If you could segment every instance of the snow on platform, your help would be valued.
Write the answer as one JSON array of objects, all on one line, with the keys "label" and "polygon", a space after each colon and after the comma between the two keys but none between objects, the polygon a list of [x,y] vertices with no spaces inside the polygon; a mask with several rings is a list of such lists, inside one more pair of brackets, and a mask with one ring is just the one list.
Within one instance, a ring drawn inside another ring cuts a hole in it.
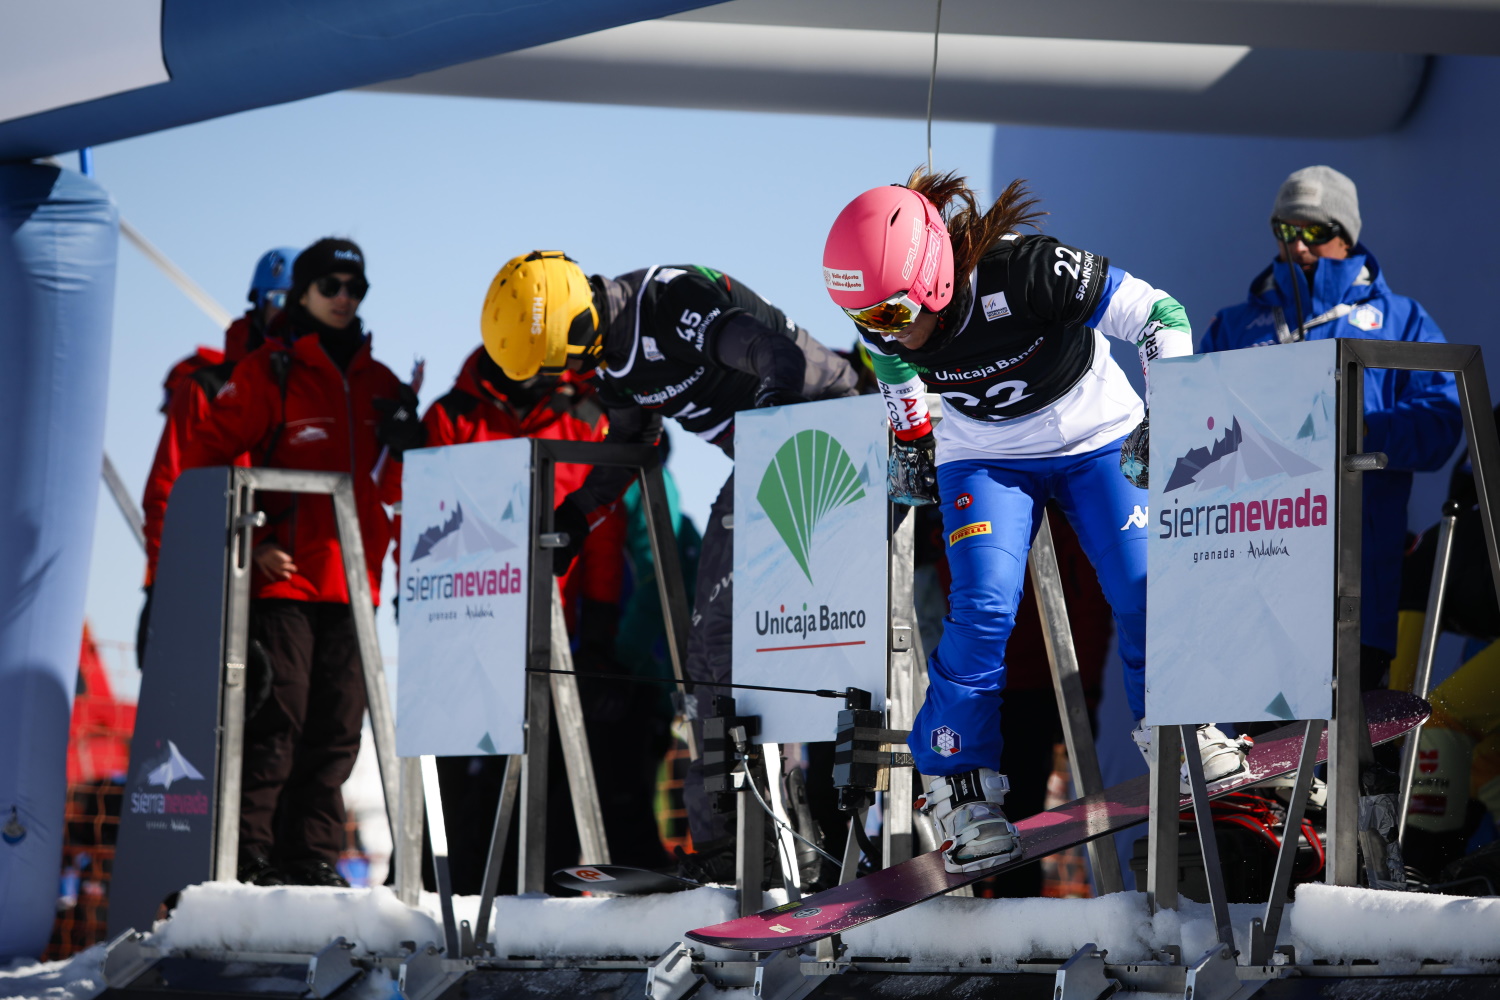
[{"label": "snow on platform", "polygon": [[[1189,961],[1212,946],[1214,933],[1208,906],[1184,900],[1178,910],[1149,915],[1144,894],[1130,892],[1089,900],[939,898],[844,933],[848,958],[870,957],[932,966],[1014,968],[1023,960],[1066,959],[1088,942],[1106,950],[1111,965],[1152,961],[1162,947],[1175,944]],[[422,945],[443,939],[435,895],[424,895],[421,908],[403,906],[388,889],[264,888],[228,883],[189,886],[170,919],[157,924],[148,943],[165,950],[313,954],[340,935],[366,954],[398,956],[405,941]],[[1310,884],[1298,888],[1298,901],[1287,908],[1282,940],[1295,946],[1297,964],[1378,960],[1386,972],[1427,959],[1448,963],[1450,972],[1500,973],[1500,899],[1400,893]],[[724,887],[653,896],[600,898],[499,897],[494,910],[490,937],[499,958],[655,960],[692,928],[720,922],[735,915],[734,893]],[[65,963],[16,963],[0,972],[0,999],[27,997],[82,1000],[103,989],[100,945]],[[1230,907],[1238,950],[1247,955],[1250,920],[1264,913],[1261,904]],[[476,923],[478,897],[455,899],[456,918]],[[749,957],[711,948],[710,960]]]}]

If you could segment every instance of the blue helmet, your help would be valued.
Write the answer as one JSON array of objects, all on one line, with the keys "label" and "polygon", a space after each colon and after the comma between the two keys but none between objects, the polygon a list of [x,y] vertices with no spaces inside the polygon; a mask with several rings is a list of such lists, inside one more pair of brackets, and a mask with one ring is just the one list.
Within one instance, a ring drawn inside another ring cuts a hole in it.
[{"label": "blue helmet", "polygon": [[265,292],[275,290],[287,290],[291,288],[293,264],[299,252],[298,248],[288,247],[280,247],[269,251],[262,256],[256,266],[247,297],[252,304],[258,307],[263,304]]}]

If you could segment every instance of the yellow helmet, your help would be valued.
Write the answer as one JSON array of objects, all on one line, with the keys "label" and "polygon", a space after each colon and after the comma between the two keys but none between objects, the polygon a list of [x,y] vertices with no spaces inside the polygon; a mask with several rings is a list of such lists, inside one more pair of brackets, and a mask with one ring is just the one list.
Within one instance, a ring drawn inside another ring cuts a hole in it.
[{"label": "yellow helmet", "polygon": [[560,251],[535,251],[509,260],[495,276],[486,295],[481,319],[482,337],[487,352],[511,380],[523,381],[539,373],[560,374],[565,368],[570,355],[582,355],[596,362],[603,344],[591,285],[579,265]]}]

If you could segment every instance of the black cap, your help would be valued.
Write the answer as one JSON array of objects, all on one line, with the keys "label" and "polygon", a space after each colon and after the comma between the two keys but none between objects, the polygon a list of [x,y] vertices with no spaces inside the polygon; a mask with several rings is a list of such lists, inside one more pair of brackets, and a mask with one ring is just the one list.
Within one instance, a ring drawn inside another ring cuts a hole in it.
[{"label": "black cap", "polygon": [[365,268],[363,252],[357,244],[350,240],[325,236],[300,252],[293,266],[293,278],[294,300],[314,282],[324,276],[335,273],[345,273],[364,276]]}]

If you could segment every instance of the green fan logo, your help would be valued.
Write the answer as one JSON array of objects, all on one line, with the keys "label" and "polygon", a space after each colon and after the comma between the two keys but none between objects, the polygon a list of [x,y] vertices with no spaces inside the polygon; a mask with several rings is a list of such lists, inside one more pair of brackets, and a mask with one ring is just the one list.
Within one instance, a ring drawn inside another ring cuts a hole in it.
[{"label": "green fan logo", "polygon": [[807,578],[811,583],[810,560],[812,535],[823,518],[836,509],[862,499],[866,495],[856,467],[840,443],[823,430],[804,430],[789,438],[777,451],[758,487],[757,499]]}]

